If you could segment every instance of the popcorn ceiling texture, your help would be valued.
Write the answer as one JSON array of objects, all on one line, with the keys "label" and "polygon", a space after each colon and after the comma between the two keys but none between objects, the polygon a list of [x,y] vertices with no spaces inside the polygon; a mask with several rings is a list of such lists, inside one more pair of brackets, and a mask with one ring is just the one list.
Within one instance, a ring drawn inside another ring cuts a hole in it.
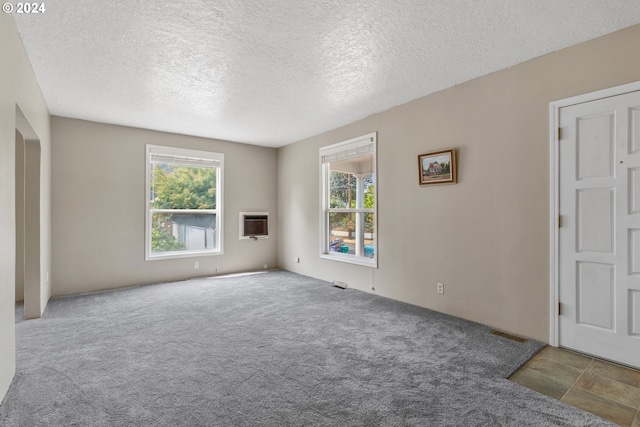
[{"label": "popcorn ceiling texture", "polygon": [[128,0],[97,1],[57,0],[47,4],[45,14],[14,15],[27,52],[52,114],[96,121],[277,147],[312,136],[454,85],[518,63],[640,22],[640,1],[628,0],[395,0],[248,0],[132,2]]}]

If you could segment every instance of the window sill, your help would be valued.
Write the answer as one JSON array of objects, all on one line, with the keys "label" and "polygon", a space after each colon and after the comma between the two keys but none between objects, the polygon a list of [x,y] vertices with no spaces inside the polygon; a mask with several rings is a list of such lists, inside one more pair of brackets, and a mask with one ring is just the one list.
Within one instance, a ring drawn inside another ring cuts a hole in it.
[{"label": "window sill", "polygon": [[377,258],[356,257],[352,255],[345,255],[336,253],[334,254],[326,254],[320,254],[320,258],[328,260],[335,261],[357,265],[367,267],[373,268],[377,268]]},{"label": "window sill", "polygon": [[160,254],[152,255],[146,254],[145,261],[153,261],[169,259],[190,258],[194,257],[213,256],[222,255],[224,251],[220,250],[221,251],[191,251],[187,253],[173,252],[168,252],[164,254]]}]

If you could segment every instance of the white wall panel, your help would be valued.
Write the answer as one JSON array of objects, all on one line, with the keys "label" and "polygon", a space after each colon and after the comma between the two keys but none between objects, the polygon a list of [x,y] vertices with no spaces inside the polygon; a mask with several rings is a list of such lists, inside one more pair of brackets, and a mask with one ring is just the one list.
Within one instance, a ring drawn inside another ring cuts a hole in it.
[{"label": "white wall panel", "polygon": [[576,296],[577,294],[577,323],[587,324],[603,328],[610,329],[614,329],[614,300],[615,272],[613,265],[584,262],[579,262],[577,265]]},{"label": "white wall panel", "polygon": [[640,290],[630,290],[630,301],[629,305],[630,313],[630,334],[633,335],[640,336]]},{"label": "white wall panel", "polygon": [[589,251],[593,252],[610,253],[614,250],[614,246],[615,193],[613,189],[607,188],[602,189],[588,189],[578,190],[576,199],[577,209],[577,228],[576,232],[577,244],[577,252],[583,252]]},{"label": "white wall panel", "polygon": [[582,118],[578,120],[577,141],[576,148],[578,152],[576,158],[578,163],[577,168],[578,176],[578,180],[582,179],[606,177],[613,176],[614,166],[613,167],[614,155],[614,130],[615,116],[612,112],[611,114],[600,115],[587,118]]},{"label": "white wall panel", "polygon": [[636,214],[640,213],[640,168],[630,168],[628,171],[628,206],[629,214]]},{"label": "white wall panel", "polygon": [[636,107],[629,110],[630,115],[631,131],[631,135],[629,146],[629,152],[634,153],[640,150],[640,107]]}]

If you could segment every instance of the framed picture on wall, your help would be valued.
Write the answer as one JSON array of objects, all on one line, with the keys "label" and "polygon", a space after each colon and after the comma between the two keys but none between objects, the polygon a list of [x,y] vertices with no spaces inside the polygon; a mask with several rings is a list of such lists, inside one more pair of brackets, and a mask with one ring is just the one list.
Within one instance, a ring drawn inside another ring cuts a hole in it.
[{"label": "framed picture on wall", "polygon": [[422,185],[432,184],[451,183],[457,182],[457,174],[456,149],[447,149],[418,155],[419,177],[419,184]]}]

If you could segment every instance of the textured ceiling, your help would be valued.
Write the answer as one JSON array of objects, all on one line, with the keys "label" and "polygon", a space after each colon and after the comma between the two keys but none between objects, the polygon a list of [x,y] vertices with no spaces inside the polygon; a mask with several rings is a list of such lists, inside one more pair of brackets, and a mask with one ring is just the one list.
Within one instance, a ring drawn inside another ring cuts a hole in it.
[{"label": "textured ceiling", "polygon": [[309,137],[451,86],[518,63],[640,22],[640,0],[230,0],[208,1],[55,0],[46,2],[45,14],[13,15],[51,113],[61,116],[276,147]]}]

